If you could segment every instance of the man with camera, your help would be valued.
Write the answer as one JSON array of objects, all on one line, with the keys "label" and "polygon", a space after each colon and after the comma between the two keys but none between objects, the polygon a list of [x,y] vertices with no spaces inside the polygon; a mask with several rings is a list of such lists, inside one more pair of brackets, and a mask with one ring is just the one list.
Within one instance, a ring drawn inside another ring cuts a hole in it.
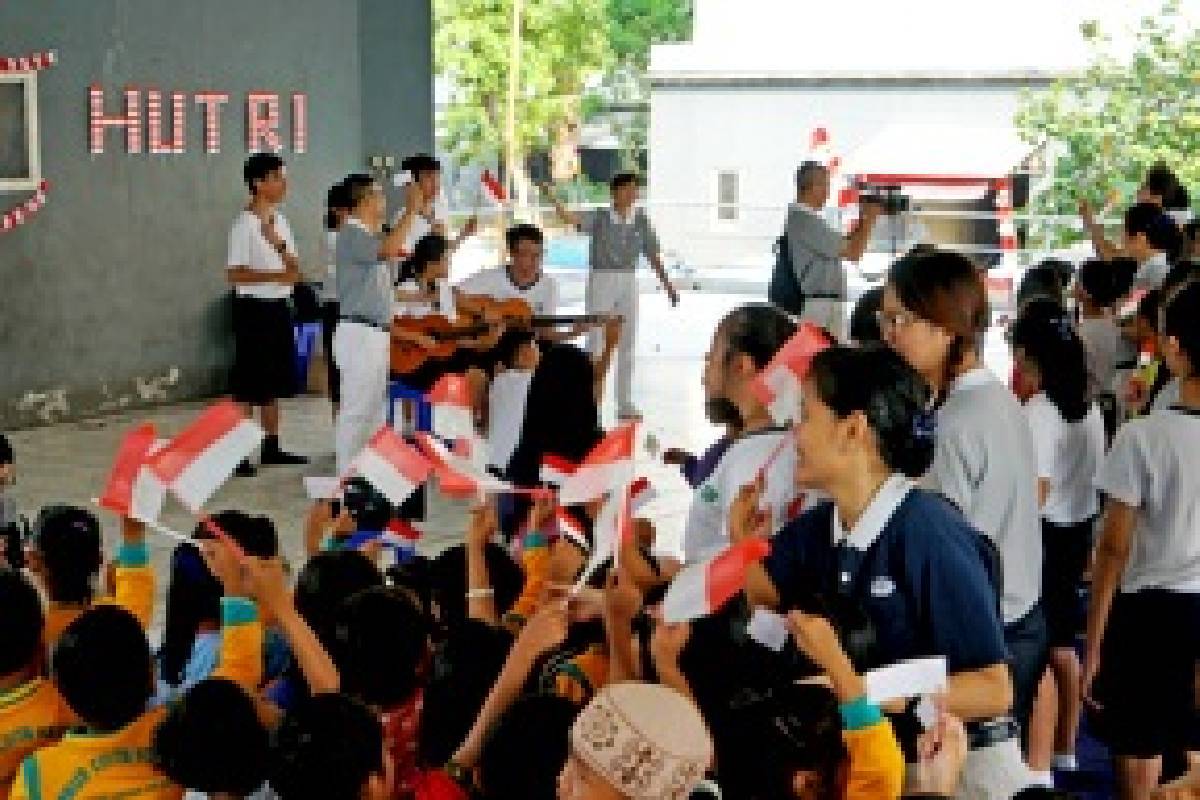
[{"label": "man with camera", "polygon": [[841,340],[846,334],[847,283],[841,260],[857,262],[865,251],[875,223],[884,207],[876,200],[862,203],[859,222],[851,233],[845,236],[829,225],[821,213],[830,196],[830,173],[825,165],[815,161],[805,161],[796,172],[797,201],[789,207],[784,234],[779,243],[780,260],[772,280],[770,299],[790,314],[819,325]]}]

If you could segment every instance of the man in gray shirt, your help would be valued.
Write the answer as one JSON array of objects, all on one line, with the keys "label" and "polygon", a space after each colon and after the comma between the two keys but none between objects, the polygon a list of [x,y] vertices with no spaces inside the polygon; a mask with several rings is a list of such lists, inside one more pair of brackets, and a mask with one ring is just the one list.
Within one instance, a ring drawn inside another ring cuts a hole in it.
[{"label": "man in gray shirt", "polygon": [[[638,290],[636,271],[640,257],[644,255],[650,263],[673,306],[678,304],[679,297],[667,274],[662,260],[658,237],[645,212],[634,207],[638,198],[639,184],[637,175],[622,172],[611,180],[612,206],[578,213],[569,211],[551,194],[559,217],[590,237],[590,270],[586,294],[586,313],[621,316],[623,323],[616,359],[616,396],[619,417],[623,419],[641,418],[632,401],[632,380],[638,306]],[[596,329],[589,337],[589,347],[595,358],[604,350],[603,331]]]},{"label": "man in gray shirt", "polygon": [[789,207],[785,228],[793,268],[805,299],[801,320],[810,321],[824,328],[840,340],[846,335],[846,319],[847,285],[842,259],[856,262],[861,258],[869,241],[872,229],[882,209],[876,203],[864,203],[861,208],[860,221],[848,236],[843,236],[824,219],[821,212],[830,197],[830,176],[827,166],[815,161],[806,161],[796,172],[797,201]]}]

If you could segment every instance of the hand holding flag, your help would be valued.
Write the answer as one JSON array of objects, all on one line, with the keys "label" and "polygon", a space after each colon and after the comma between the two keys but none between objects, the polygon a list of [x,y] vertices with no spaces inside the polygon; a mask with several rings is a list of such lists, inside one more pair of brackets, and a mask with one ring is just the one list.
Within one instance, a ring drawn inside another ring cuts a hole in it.
[{"label": "hand holding flag", "polygon": [[663,620],[668,623],[685,622],[714,613],[744,588],[749,567],[766,557],[770,550],[769,540],[753,537],[728,547],[708,560],[686,567],[678,573],[668,588],[662,604]]}]

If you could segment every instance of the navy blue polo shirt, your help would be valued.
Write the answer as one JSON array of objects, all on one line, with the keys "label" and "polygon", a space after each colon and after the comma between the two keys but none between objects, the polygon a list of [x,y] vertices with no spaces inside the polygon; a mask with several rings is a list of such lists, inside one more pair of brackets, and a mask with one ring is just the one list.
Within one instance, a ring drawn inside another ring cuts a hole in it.
[{"label": "navy blue polo shirt", "polygon": [[834,541],[836,513],[833,503],[825,502],[800,515],[773,538],[771,552],[764,565],[786,608],[793,605],[796,596],[822,586],[853,598],[868,615],[876,629],[880,658],[884,664],[922,656],[945,656],[949,673],[974,670],[1006,661],[1006,651],[996,592],[989,569],[986,541],[953,506],[940,497],[912,487],[893,509],[877,510],[872,521],[865,512],[859,524],[875,525],[874,530],[855,530],[850,537]]}]

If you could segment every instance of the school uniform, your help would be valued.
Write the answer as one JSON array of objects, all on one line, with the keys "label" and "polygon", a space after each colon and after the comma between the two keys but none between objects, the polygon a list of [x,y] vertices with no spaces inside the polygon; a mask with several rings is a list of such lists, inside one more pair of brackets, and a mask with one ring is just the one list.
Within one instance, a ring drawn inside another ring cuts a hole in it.
[{"label": "school uniform", "polygon": [[[428,214],[416,214],[413,219],[411,225],[402,245],[405,252],[411,254],[415,249],[416,243],[439,227],[445,229],[449,215],[449,208],[444,198],[439,197],[434,200]],[[397,226],[406,211],[402,209],[393,216],[393,227]]]},{"label": "school uniform", "polygon": [[1038,479],[1049,481],[1049,491],[1041,510],[1043,554],[1043,601],[1051,647],[1072,647],[1085,620],[1080,600],[1085,572],[1092,548],[1094,522],[1099,512],[1099,500],[1095,485],[1095,477],[1105,453],[1106,434],[1102,415],[1097,405],[1092,405],[1082,420],[1069,424],[1044,393],[1037,393],[1025,406],[1034,440]]},{"label": "school uniform", "polygon": [[535,316],[552,316],[557,313],[559,294],[557,283],[553,277],[542,271],[532,283],[523,285],[515,282],[508,267],[501,266],[482,270],[468,277],[458,285],[459,290],[466,295],[484,296],[500,301],[515,299],[524,300],[530,307]]},{"label": "school uniform", "polygon": [[[235,400],[251,405],[266,405],[278,399],[292,396],[296,388],[293,317],[289,299],[292,293],[292,286],[273,283],[235,285],[232,313],[236,356],[230,377],[231,393]],[[262,272],[286,272],[283,258],[262,235],[262,220],[250,210],[243,210],[235,220],[228,239],[227,268],[245,267]],[[278,210],[274,214],[274,227],[290,253],[296,253],[296,245],[286,218]]]},{"label": "school uniform", "polygon": [[394,269],[390,264],[380,259],[381,236],[370,231],[356,217],[348,217],[338,237],[336,255],[336,283],[341,315],[333,340],[334,354],[341,373],[341,403],[335,425],[335,449],[338,474],[343,474],[374,433],[384,424],[390,351],[390,327],[393,310]]},{"label": "school uniform", "polygon": [[[636,270],[641,257],[654,258],[660,254],[660,244],[656,233],[645,212],[635,208],[623,217],[612,207],[590,210],[581,215],[578,230],[590,236],[589,255],[590,268],[585,301],[587,314],[615,314],[623,318],[622,332],[616,353],[616,399],[620,412],[633,412],[632,381],[637,331],[639,296]],[[589,348],[595,358],[604,351],[603,331],[593,330],[589,335]]]},{"label": "school uniform", "polygon": [[23,760],[37,750],[57,742],[73,726],[80,723],[65,702],[52,682],[44,678],[35,679],[0,693],[0,800],[7,800],[9,792]]},{"label": "school uniform", "polygon": [[1117,756],[1147,757],[1200,746],[1196,736],[1195,665],[1200,655],[1200,540],[1196,526],[1200,508],[1200,412],[1178,408],[1155,412],[1123,426],[1099,472],[1096,487],[1114,500],[1136,509],[1137,520],[1130,553],[1112,604],[1101,649],[1100,666],[1093,692],[1102,709],[1096,713],[1097,731]]},{"label": "school uniform", "polygon": [[938,412],[934,462],[924,480],[925,487],[946,497],[960,509],[972,525],[987,535],[999,552],[1003,577],[1001,608],[1014,679],[1016,718],[1026,728],[1037,686],[1048,657],[1044,615],[1040,606],[1043,556],[1037,497],[1036,456],[1027,417],[1014,395],[987,370],[979,367],[953,381]]},{"label": "school uniform", "polygon": [[1170,265],[1166,253],[1158,252],[1140,264],[1134,278],[1133,289],[1145,291],[1161,289],[1170,270]]},{"label": "school uniform", "polygon": [[672,558],[690,564],[705,560],[729,545],[729,512],[732,504],[744,486],[754,481],[756,475],[766,466],[765,485],[760,507],[769,515],[769,526],[772,533],[795,515],[803,498],[795,484],[796,451],[790,430],[777,427],[771,427],[742,434],[731,443],[710,475],[694,491],[680,545],[674,548],[664,539],[656,544],[656,555]]},{"label": "school uniform", "polygon": [[327,388],[331,402],[337,404],[340,400],[340,379],[333,353],[333,337],[339,317],[339,307],[336,290],[336,250],[337,230],[325,232],[323,241],[322,260],[326,267],[318,295],[321,302],[322,320],[322,340],[327,372]]},{"label": "school uniform", "polygon": [[1079,319],[1077,326],[1077,331],[1084,345],[1088,379],[1088,397],[1099,404],[1110,436],[1115,432],[1117,415],[1117,396],[1113,390],[1122,348],[1122,337],[1113,314],[1106,310],[1100,317]]},{"label": "school uniform", "polygon": [[[1004,663],[1007,653],[998,605],[997,580],[988,544],[959,511],[939,497],[914,487],[912,482],[898,474],[886,480],[854,526],[847,530],[834,503],[822,502],[801,514],[776,535],[763,566],[780,595],[782,608],[794,608],[817,593],[844,595],[863,610],[875,628],[878,662],[885,663],[926,656],[945,656],[950,675]],[[1013,720],[1004,717],[967,723],[971,748],[964,771],[963,788],[971,797],[1008,798],[1028,784]]]}]

